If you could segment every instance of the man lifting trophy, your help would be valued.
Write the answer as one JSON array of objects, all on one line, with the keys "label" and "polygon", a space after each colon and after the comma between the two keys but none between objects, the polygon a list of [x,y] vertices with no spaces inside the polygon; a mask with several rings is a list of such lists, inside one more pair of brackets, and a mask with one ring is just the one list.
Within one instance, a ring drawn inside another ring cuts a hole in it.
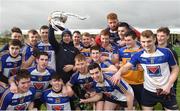
[{"label": "man lifting trophy", "polygon": [[55,11],[51,13],[50,18],[51,16],[50,23],[55,30],[61,30],[61,31],[65,29],[64,23],[65,24],[69,16],[75,17],[81,20],[83,20],[87,19],[87,17],[83,17],[79,15],[71,13],[67,13],[62,11]]}]

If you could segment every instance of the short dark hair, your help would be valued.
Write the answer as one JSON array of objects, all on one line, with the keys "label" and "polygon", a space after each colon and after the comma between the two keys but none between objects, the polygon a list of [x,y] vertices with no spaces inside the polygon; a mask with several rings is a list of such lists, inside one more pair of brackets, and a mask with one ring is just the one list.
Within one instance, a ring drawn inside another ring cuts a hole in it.
[{"label": "short dark hair", "polygon": [[118,25],[118,27],[124,27],[129,30],[130,30],[130,27],[128,23],[124,22],[120,22]]},{"label": "short dark hair", "polygon": [[129,30],[129,31],[125,33],[125,37],[130,36],[135,40],[137,37],[136,33],[132,30]]},{"label": "short dark hair", "polygon": [[101,69],[101,68],[98,63],[95,62],[91,63],[88,67],[88,71],[98,68],[100,71]]},{"label": "short dark hair", "polygon": [[32,29],[28,31],[28,34],[31,33],[34,35],[39,33],[34,29]]},{"label": "short dark hair", "polygon": [[19,82],[20,80],[24,78],[27,79],[31,77],[30,72],[26,69],[19,69],[16,74],[15,79],[15,80]]},{"label": "short dark hair", "polygon": [[42,29],[46,29],[50,28],[46,25],[42,25],[40,28],[40,32]]},{"label": "short dark hair", "polygon": [[15,46],[19,46],[21,49],[22,45],[22,44],[20,40],[16,39],[12,39],[11,41],[10,39],[9,46],[11,45]]},{"label": "short dark hair", "polygon": [[14,27],[11,29],[11,33],[15,33],[13,32],[20,33],[22,36],[22,32],[20,28],[18,27]]},{"label": "short dark hair", "polygon": [[168,27],[159,27],[161,28],[157,29],[157,33],[160,32],[166,33],[168,36],[170,33],[170,31]]},{"label": "short dark hair", "polygon": [[49,59],[49,56],[47,52],[39,51],[36,57],[38,59],[39,59],[41,55],[47,56]]},{"label": "short dark hair", "polygon": [[97,45],[90,47],[90,52],[92,52],[92,50],[98,50],[100,53],[100,47]]},{"label": "short dark hair", "polygon": [[52,73],[51,80],[53,79],[58,80],[62,80],[62,79],[61,75],[56,72],[53,74]]},{"label": "short dark hair", "polygon": [[72,33],[75,34],[76,33],[81,35],[81,32],[77,30]]}]

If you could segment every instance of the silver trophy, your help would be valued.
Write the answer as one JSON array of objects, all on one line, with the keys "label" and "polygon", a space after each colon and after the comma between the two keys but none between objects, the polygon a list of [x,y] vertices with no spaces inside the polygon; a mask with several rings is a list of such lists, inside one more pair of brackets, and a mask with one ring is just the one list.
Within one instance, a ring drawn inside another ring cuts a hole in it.
[{"label": "silver trophy", "polygon": [[76,17],[77,19],[84,20],[88,18],[89,17],[83,17],[76,14],[63,12],[64,11],[55,11],[53,12],[52,12],[50,16],[51,16],[51,20],[50,23],[55,30],[60,30],[60,28],[65,28],[65,24],[69,16]]}]

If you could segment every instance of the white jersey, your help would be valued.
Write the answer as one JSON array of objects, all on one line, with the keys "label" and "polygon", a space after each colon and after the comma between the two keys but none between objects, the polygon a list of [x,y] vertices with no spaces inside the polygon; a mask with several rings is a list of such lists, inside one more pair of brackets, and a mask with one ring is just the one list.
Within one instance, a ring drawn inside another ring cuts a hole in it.
[{"label": "white jersey", "polygon": [[69,110],[67,111],[71,110],[70,103],[70,98],[67,96],[61,93],[56,93],[51,89],[49,89],[45,91],[44,90],[41,100],[46,104],[47,110],[59,110],[63,111],[62,110],[66,111]]},{"label": "white jersey", "polygon": [[20,54],[16,57],[15,58],[13,57],[8,53],[7,53],[3,55],[2,56],[0,59],[0,67],[2,71],[2,73],[5,77],[9,78],[11,76],[15,75],[15,74],[20,67],[21,67],[22,63],[22,54]]},{"label": "white jersey", "polygon": [[144,70],[144,88],[149,91],[153,92],[157,92],[156,91],[157,88],[161,88],[162,86],[166,85],[169,80],[170,74],[170,66],[173,66],[177,64],[173,54],[172,53],[169,49],[163,48],[156,48],[156,49],[155,53],[151,54],[145,52],[147,51],[143,50],[141,51],[136,53],[131,59],[130,62],[131,63],[134,65],[140,63],[142,66]]},{"label": "white jersey", "polygon": [[47,69],[43,72],[39,72],[36,67],[38,66],[35,66],[28,69],[29,73],[30,71],[31,77],[31,81],[36,90],[35,100],[36,99],[37,99],[41,97],[43,91],[47,89],[49,85],[49,81],[51,80],[52,73],[53,74],[56,72],[52,69],[46,68]]},{"label": "white jersey", "polygon": [[37,46],[40,51],[43,51],[48,53],[49,57],[48,66],[53,69],[56,70],[55,56],[55,50],[54,52],[53,48],[50,43],[46,43],[40,42],[40,44],[39,42]]},{"label": "white jersey", "polygon": [[102,93],[109,98],[111,98],[113,100],[119,101],[123,101],[123,102],[127,101],[127,98],[124,93],[127,91],[132,93],[134,95],[133,89],[131,87],[127,82],[122,79],[120,80],[118,84],[114,85],[113,84],[111,80],[110,81],[110,77],[114,76],[113,75],[112,73],[105,73],[104,76],[104,81],[102,86],[102,83],[100,83],[93,81],[94,83],[93,82],[93,87],[97,93]]},{"label": "white jersey", "polygon": [[35,88],[31,87],[30,87],[28,91],[24,93],[14,93],[10,92],[10,90],[8,89],[4,92],[1,98],[0,106],[0,110],[27,110],[27,109],[30,104],[34,99],[35,92]]}]

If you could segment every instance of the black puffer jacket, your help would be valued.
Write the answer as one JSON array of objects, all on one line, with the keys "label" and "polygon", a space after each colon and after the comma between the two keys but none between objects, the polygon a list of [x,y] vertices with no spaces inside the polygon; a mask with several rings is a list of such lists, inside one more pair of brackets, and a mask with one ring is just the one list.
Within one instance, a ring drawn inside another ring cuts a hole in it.
[{"label": "black puffer jacket", "polygon": [[49,28],[49,32],[48,36],[50,44],[52,45],[55,51],[56,57],[56,70],[60,75],[61,73],[61,76],[63,80],[64,83],[68,82],[71,76],[74,72],[72,71],[68,72],[64,72],[63,67],[66,65],[70,64],[74,65],[74,59],[77,54],[79,54],[79,50],[73,46],[73,43],[71,42],[68,44],[67,44],[62,41],[59,44],[57,41],[54,34],[54,30],[50,24]]}]

